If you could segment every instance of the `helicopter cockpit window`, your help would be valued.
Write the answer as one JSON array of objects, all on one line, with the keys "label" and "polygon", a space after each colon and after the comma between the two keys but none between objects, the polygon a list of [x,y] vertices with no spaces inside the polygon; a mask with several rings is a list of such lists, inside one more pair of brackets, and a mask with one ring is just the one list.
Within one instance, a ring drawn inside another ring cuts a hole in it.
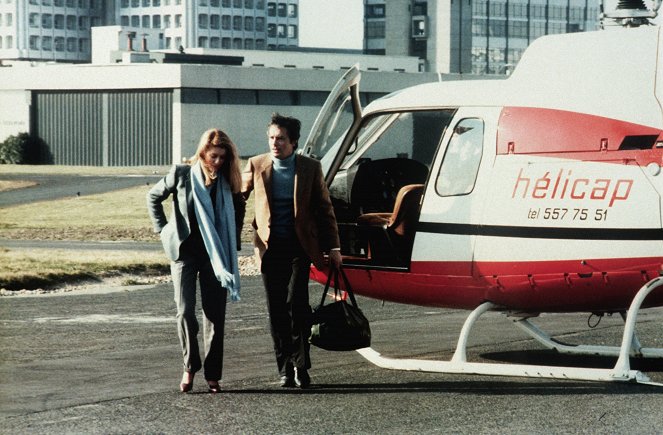
[{"label": "helicopter cockpit window", "polygon": [[464,195],[470,193],[474,188],[482,155],[484,126],[482,119],[468,118],[460,121],[455,127],[447,148],[436,182],[436,190],[439,195],[444,196]]}]

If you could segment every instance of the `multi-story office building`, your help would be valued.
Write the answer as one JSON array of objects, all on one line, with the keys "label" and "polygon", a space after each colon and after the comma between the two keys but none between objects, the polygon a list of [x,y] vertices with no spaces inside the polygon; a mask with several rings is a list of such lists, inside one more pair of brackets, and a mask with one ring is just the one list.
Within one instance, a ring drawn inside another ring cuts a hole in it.
[{"label": "multi-story office building", "polygon": [[89,61],[91,55],[90,38],[90,27],[104,24],[104,2],[100,0],[0,0],[0,59],[81,62]]},{"label": "multi-story office building", "polygon": [[206,48],[281,50],[299,46],[299,0],[268,1],[264,0],[27,0],[0,0],[0,59],[78,62],[89,62],[91,58],[91,26],[120,24],[138,32],[142,29],[153,33],[156,29],[163,40],[157,48],[175,49]]},{"label": "multi-story office building", "polygon": [[535,39],[543,35],[594,30],[599,26],[599,0],[463,0],[447,1],[425,0],[365,0],[365,18],[364,49],[366,53],[393,55],[414,55],[426,60],[423,64],[426,71],[446,73],[501,74],[509,72],[518,61],[527,46]]},{"label": "multi-story office building", "polygon": [[115,23],[125,27],[163,29],[165,49],[190,48],[205,48],[279,50],[298,46],[298,36],[299,21],[298,0],[267,1],[263,0],[117,0]]}]

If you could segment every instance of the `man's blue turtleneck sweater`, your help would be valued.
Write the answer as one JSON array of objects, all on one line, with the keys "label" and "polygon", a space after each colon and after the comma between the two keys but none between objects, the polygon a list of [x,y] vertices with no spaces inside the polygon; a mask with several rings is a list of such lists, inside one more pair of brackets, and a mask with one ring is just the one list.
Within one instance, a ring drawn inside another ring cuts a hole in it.
[{"label": "man's blue turtleneck sweater", "polygon": [[273,167],[272,182],[272,193],[273,205],[271,223],[271,236],[278,238],[288,239],[295,236],[294,227],[294,188],[295,166],[295,153],[284,159],[279,159],[272,156]]}]

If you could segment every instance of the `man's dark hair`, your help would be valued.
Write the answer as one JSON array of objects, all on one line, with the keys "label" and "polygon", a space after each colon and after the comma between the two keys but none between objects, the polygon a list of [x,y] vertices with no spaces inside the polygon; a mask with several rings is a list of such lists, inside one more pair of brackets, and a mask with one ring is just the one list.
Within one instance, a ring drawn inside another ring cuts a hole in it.
[{"label": "man's dark hair", "polygon": [[297,148],[299,137],[300,139],[301,122],[297,119],[293,117],[284,116],[278,113],[273,113],[269,125],[268,123],[268,128],[273,125],[275,125],[281,128],[285,129],[291,142],[294,144],[294,148]]}]

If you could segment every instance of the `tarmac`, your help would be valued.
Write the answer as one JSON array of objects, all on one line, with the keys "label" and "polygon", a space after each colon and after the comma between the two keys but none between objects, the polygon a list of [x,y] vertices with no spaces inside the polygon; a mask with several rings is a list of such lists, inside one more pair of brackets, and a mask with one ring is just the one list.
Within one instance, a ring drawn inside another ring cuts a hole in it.
[{"label": "tarmac", "polygon": [[[663,387],[639,384],[394,371],[375,367],[355,352],[331,352],[312,347],[312,388],[304,390],[279,388],[267,319],[264,292],[260,278],[242,276],[242,301],[228,304],[222,393],[208,394],[202,374],[196,377],[193,394],[177,392],[182,369],[176,332],[172,284],[168,283],[127,287],[99,284],[73,290],[41,294],[20,294],[0,297],[0,434],[90,434],[159,433],[290,434],[514,433],[519,434],[616,433],[663,434]],[[448,360],[452,355],[467,311],[399,305],[358,296],[359,305],[371,322],[373,348],[385,356]],[[598,357],[573,357],[546,350],[512,325],[501,313],[487,313],[478,322],[468,342],[468,360],[480,362],[550,365],[613,367],[616,358]],[[595,328],[588,328],[588,314],[546,314],[537,319],[538,325],[558,338],[571,343],[619,345],[624,324],[618,315],[603,318]],[[644,310],[638,318],[637,332],[644,347],[663,347],[663,308]],[[644,371],[654,382],[663,383],[663,360],[644,361],[632,359],[632,368]],[[310,301],[317,301],[323,288],[313,282],[310,287]],[[156,248],[138,244],[121,247],[140,249]],[[0,193],[0,207],[7,204],[7,196]],[[0,246],[10,247],[11,241],[0,241]]]}]

